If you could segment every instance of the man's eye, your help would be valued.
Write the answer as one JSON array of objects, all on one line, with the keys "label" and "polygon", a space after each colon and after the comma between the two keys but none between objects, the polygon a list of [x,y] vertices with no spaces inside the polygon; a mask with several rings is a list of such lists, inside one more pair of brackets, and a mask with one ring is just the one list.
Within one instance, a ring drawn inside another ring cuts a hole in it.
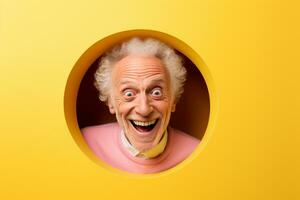
[{"label": "man's eye", "polygon": [[127,97],[131,97],[134,96],[134,93],[131,91],[127,91],[123,94]]},{"label": "man's eye", "polygon": [[152,90],[151,94],[156,97],[161,97],[162,96],[162,92],[161,89],[156,89]]}]

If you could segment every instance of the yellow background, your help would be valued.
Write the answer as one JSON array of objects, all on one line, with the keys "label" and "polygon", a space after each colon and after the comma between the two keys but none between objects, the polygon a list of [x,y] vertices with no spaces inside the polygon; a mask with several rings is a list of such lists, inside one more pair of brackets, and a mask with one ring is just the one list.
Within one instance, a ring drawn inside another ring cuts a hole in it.
[{"label": "yellow background", "polygon": [[[136,0],[118,1],[25,1],[1,0],[0,7],[0,65],[0,113],[1,129],[0,152],[0,199],[7,199],[152,199],[299,199],[300,183],[300,137],[299,50],[300,44],[299,33],[299,6],[296,1],[256,0],[250,1],[226,0],[195,1],[140,1]],[[200,55],[208,66],[217,95],[216,114],[208,137],[189,162],[166,174],[153,176],[134,176],[111,172],[92,162],[81,150],[73,139],[66,124],[64,113],[64,91],[68,77],[75,63],[85,50],[99,40],[111,34],[129,29],[151,29],[173,35],[186,43]]]}]

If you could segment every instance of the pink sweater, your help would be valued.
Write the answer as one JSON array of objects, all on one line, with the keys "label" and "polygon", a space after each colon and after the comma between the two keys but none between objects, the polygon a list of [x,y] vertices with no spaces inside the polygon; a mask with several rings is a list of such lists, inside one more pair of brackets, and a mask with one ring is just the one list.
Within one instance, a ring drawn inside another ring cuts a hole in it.
[{"label": "pink sweater", "polygon": [[187,134],[175,129],[168,127],[168,140],[167,145],[163,153],[158,156],[158,157],[150,159],[146,159],[132,156],[122,145],[120,137],[121,129],[118,123],[111,123],[109,124],[87,127],[81,130],[86,141],[95,154],[103,161],[114,167],[128,172],[145,174],[148,173],[154,173],[166,170],[176,165],[182,161],[190,155],[197,146],[199,142],[199,140]]}]

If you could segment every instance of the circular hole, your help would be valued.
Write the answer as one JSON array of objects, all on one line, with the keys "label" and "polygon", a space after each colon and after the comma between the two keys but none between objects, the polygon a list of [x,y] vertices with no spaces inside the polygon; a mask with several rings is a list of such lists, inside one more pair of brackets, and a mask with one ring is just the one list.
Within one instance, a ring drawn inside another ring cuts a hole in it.
[{"label": "circular hole", "polygon": [[210,75],[205,64],[197,54],[191,48],[181,41],[167,34],[155,31],[145,30],[132,30],[118,33],[107,37],[99,41],[89,48],[79,59],[76,63],[71,72],[68,79],[65,91],[65,97],[64,101],[65,115],[68,127],[74,139],[79,146],[89,157],[102,166],[116,171],[120,171],[101,161],[91,150],[83,138],[80,129],[89,126],[104,124],[116,121],[115,116],[110,113],[105,103],[99,101],[97,89],[94,86],[94,74],[98,67],[98,63],[103,53],[115,45],[132,37],[137,37],[144,38],[149,37],[157,39],[165,43],[175,49],[176,53],[180,55],[183,59],[183,63],[187,71],[187,80],[184,87],[184,92],[176,106],[176,111],[171,115],[170,126],[177,129],[185,132],[197,138],[201,141],[199,146],[203,146],[204,135],[207,135],[209,123],[214,113],[211,105],[213,105],[212,85]]}]

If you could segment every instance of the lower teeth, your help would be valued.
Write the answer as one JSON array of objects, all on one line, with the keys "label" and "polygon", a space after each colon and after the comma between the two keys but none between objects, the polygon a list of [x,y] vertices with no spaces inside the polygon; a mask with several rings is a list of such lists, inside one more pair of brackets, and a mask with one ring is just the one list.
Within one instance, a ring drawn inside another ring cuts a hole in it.
[{"label": "lower teeth", "polygon": [[156,123],[153,124],[148,126],[142,126],[136,125],[132,122],[131,122],[136,129],[141,132],[146,132],[150,131],[155,127]]}]

